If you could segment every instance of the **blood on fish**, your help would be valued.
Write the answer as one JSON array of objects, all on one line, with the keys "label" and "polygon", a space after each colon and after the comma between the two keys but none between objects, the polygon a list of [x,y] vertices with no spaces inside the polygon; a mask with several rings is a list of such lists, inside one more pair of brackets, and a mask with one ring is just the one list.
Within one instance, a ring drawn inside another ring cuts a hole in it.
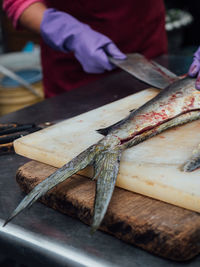
[{"label": "blood on fish", "polygon": [[195,98],[194,96],[193,96],[189,98],[185,101],[186,103],[186,105],[182,107],[182,111],[185,112],[190,109],[194,106]]},{"label": "blood on fish", "polygon": [[159,122],[159,123],[153,126],[148,126],[139,131],[138,131],[126,138],[122,139],[120,139],[120,145],[121,145],[129,141],[135,137],[142,134],[147,131],[150,130],[155,129],[156,132],[156,127],[160,125],[161,124],[163,123],[161,122]]},{"label": "blood on fish", "polygon": [[148,113],[139,115],[138,117],[140,117],[146,120],[153,119],[159,120],[161,118],[163,120],[168,119],[168,117],[164,109],[162,109],[161,112],[156,112],[152,111]]},{"label": "blood on fish", "polygon": [[172,100],[176,98],[177,97],[176,94],[177,93],[173,94],[172,94],[170,98]]},{"label": "blood on fish", "polygon": [[193,107],[195,99],[194,97],[191,97],[190,102],[188,105],[188,107]]},{"label": "blood on fish", "polygon": [[175,98],[182,97],[182,92],[177,92],[173,94],[170,96],[169,102],[170,101],[171,101],[175,99]]}]

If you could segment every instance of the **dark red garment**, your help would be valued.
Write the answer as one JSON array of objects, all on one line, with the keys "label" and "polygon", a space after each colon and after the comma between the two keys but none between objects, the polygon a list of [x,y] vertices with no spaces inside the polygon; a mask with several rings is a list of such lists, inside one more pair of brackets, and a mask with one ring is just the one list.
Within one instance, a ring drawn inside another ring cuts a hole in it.
[{"label": "dark red garment", "polygon": [[[94,1],[88,0],[60,1],[46,0],[48,7],[56,8],[61,11],[65,11],[78,19],[82,22],[89,24],[93,29],[104,34],[110,38],[119,48],[123,53],[137,52],[141,53],[150,58],[155,57],[167,52],[167,41],[165,29],[165,9],[163,0],[123,0],[108,0]],[[83,71],[81,65],[75,58],[72,53],[65,54],[65,53],[55,51],[42,42],[42,60],[44,80],[44,85],[46,97],[50,97],[63,92],[68,91],[103,77],[106,74],[88,74]]]}]

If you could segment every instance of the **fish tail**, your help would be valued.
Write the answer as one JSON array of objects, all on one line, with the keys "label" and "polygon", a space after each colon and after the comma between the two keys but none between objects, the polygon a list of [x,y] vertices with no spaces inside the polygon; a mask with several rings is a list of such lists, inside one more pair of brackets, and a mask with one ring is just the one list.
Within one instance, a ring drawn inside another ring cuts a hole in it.
[{"label": "fish tail", "polygon": [[20,213],[26,208],[31,207],[37,200],[51,189],[71,176],[84,168],[89,165],[93,165],[94,169],[94,178],[92,179],[97,179],[93,221],[92,226],[92,230],[93,232],[98,228],[102,221],[105,214],[111,198],[115,185],[120,163],[122,149],[114,143],[110,146],[109,141],[114,140],[109,138],[100,140],[97,144],[93,145],[81,153],[76,157],[62,167],[60,168],[40,183],[25,197],[13,212],[5,222],[3,226],[4,226],[16,216]]},{"label": "fish tail", "polygon": [[62,167],[60,168],[40,183],[24,198],[13,212],[8,218],[5,222],[3,226],[4,226],[26,208],[30,207],[35,202],[42,196],[46,193],[51,189],[71,176],[76,173],[80,170],[84,169],[87,165],[91,164],[94,159],[95,155],[97,152],[96,145],[93,145],[81,153],[76,157]]},{"label": "fish tail", "polygon": [[103,219],[108,207],[109,203],[110,202],[115,185],[119,169],[122,151],[119,147],[115,147],[115,148],[106,150],[102,153],[97,155],[95,159],[94,166],[95,174],[94,178],[98,179],[97,180],[96,187],[96,193],[94,205],[94,212],[92,226],[92,233],[96,231],[100,225]]}]

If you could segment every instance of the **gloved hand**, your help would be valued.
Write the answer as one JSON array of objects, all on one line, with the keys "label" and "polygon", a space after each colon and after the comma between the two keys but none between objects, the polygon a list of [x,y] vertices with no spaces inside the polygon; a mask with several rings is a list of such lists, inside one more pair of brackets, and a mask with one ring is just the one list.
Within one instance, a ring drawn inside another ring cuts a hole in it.
[{"label": "gloved hand", "polygon": [[196,89],[200,90],[200,46],[196,52],[195,52],[193,61],[189,69],[189,72],[188,73],[190,77],[194,77],[197,76],[197,79],[195,84],[196,88]]},{"label": "gloved hand", "polygon": [[82,23],[70,15],[64,12],[61,12],[51,8],[50,8],[45,11],[42,22],[40,28],[41,35],[43,39],[48,45],[54,49],[59,50],[65,52],[73,51],[77,59],[81,64],[84,70],[89,73],[102,73],[106,70],[112,70],[114,67],[108,60],[107,54],[117,59],[125,59],[126,57],[116,46],[108,37],[91,29],[87,24]]}]

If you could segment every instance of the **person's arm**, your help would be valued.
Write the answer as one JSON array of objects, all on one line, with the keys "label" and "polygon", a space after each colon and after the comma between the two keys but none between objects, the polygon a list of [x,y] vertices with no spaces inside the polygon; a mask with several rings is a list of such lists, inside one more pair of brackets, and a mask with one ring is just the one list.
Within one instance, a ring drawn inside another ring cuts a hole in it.
[{"label": "person's arm", "polygon": [[[44,9],[46,9],[45,5],[44,4],[44,0],[3,0],[3,8],[7,15],[11,20],[15,28],[18,28],[20,24],[21,16],[25,16],[21,23],[27,28],[31,27],[33,31],[38,32],[39,24],[41,21]],[[32,17],[31,18],[31,22],[29,18],[28,20],[26,14],[28,11],[28,16]],[[33,11],[34,13],[31,12]]]},{"label": "person's arm", "polygon": [[43,17],[44,13],[47,8],[43,3],[36,2],[24,10],[19,18],[19,24],[28,29],[36,33],[40,33],[40,27]]},{"label": "person's arm", "polygon": [[115,67],[110,63],[107,54],[117,59],[125,59],[126,57],[116,46],[110,38],[94,30],[88,25],[78,20],[69,14],[52,8],[47,8],[42,1],[32,0],[4,0],[4,7],[9,17],[13,20],[15,25],[21,25],[32,31],[39,33],[46,44],[55,50],[61,51],[65,53],[73,51],[76,58],[82,66],[85,72],[92,73],[102,73],[106,70],[111,70]]}]

